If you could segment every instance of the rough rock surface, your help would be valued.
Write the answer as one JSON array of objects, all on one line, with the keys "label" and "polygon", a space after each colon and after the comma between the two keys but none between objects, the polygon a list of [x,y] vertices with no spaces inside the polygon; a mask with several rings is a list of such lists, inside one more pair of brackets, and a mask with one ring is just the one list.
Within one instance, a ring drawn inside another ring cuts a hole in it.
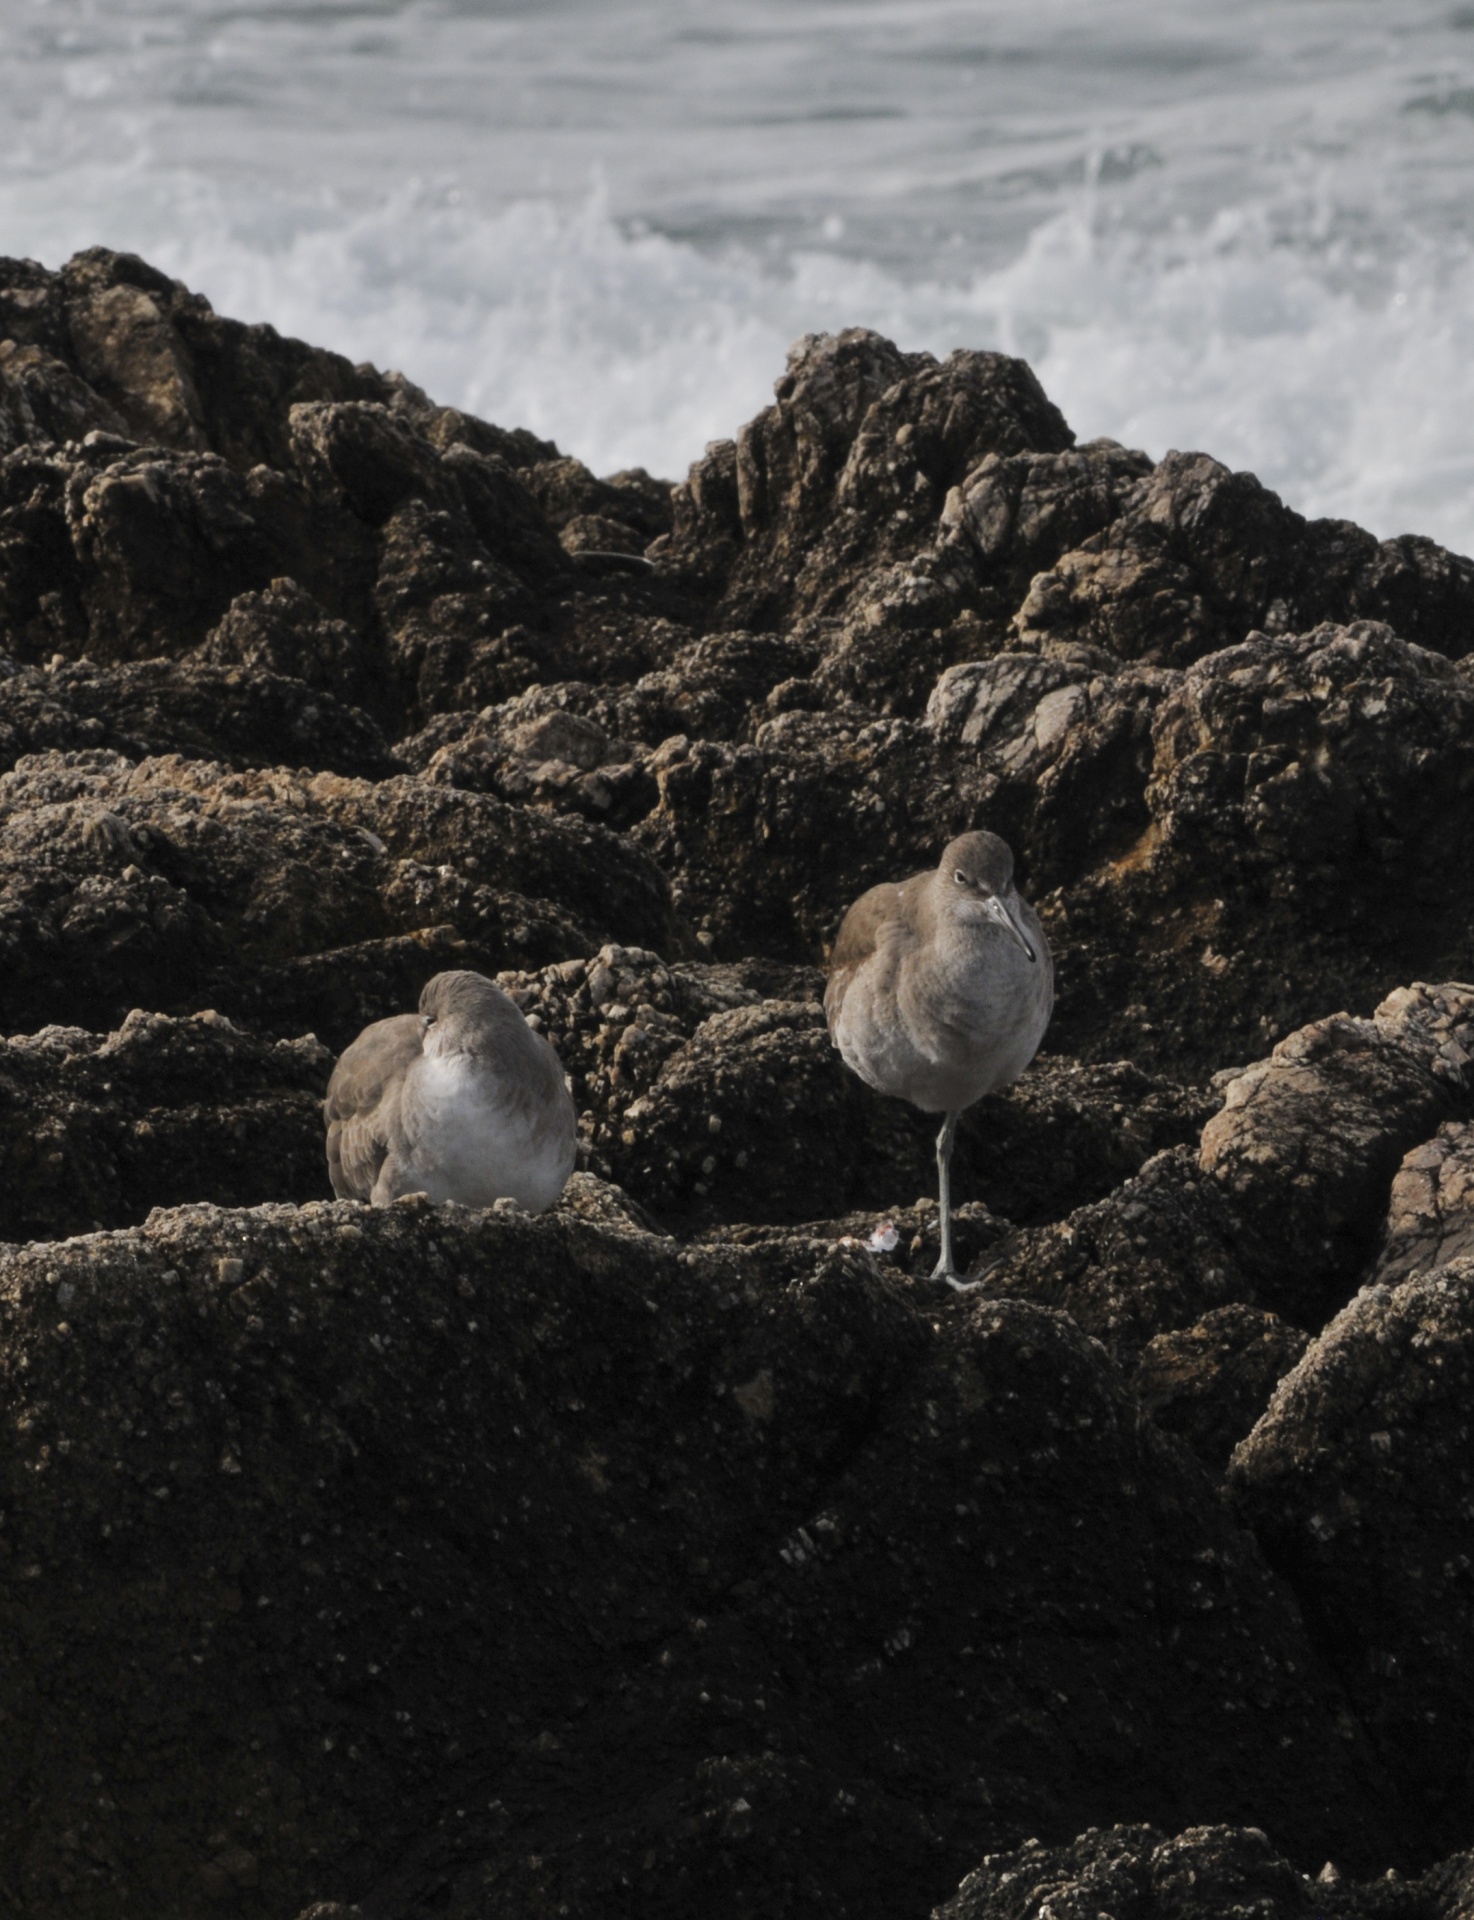
[{"label": "rough rock surface", "polygon": [[399,770],[379,728],[371,718],[322,687],[277,671],[246,653],[238,666],[224,666],[153,660],[111,668],[58,660],[45,667],[22,667],[0,660],[0,773],[32,753],[107,748],[135,760],[175,752],[237,768],[304,765],[377,779]]},{"label": "rough rock surface", "polygon": [[1474,1859],[1466,1855],[1414,1882],[1393,1875],[1373,1882],[1350,1880],[1330,1861],[1314,1879],[1292,1866],[1258,1828],[1197,1827],[1172,1837],[1145,1825],[1085,1832],[1068,1847],[1048,1847],[1033,1839],[1022,1849],[992,1857],[966,1879],[955,1898],[936,1909],[932,1920],[1042,1920],[1051,1913],[1061,1920],[1295,1920],[1452,1920],[1467,1909]]},{"label": "rough rock surface", "polygon": [[1269,1312],[1236,1302],[1212,1310],[1190,1328],[1156,1334],[1148,1343],[1131,1378],[1131,1389],[1159,1426],[1181,1437],[1211,1471],[1222,1473],[1237,1443],[1249,1433],[1267,1406],[1277,1382],[1302,1358],[1311,1336]]},{"label": "rough rock surface", "polygon": [[[1461,1915],[1474,1836],[1466,1330],[1474,1325],[1468,1137],[1474,1101],[1474,564],[1424,541],[1309,520],[1207,455],[1078,443],[1025,364],[1000,353],[907,354],[864,329],[800,341],[767,409],[671,484],[637,470],[601,477],[536,435],[440,406],[406,379],[229,319],[139,259],[94,248],[60,268],[0,261],[0,1036],[0,1556],[0,1822],[0,1892],[34,1919],[225,1911],[266,1920],[795,1913],[916,1920],[967,1881],[955,1913]],[[954,1165],[959,1249],[977,1286],[960,1295],[934,1280],[936,1120],[865,1089],[829,1048],[820,1010],[826,944],[862,889],[930,865],[953,833],[1002,832],[1050,932],[1060,992],[1045,1054],[962,1121]],[[327,1206],[318,1103],[333,1053],[449,965],[494,973],[559,1051],[579,1108],[582,1167],[548,1217]]]},{"label": "rough rock surface", "polygon": [[101,1035],[56,1025],[0,1044],[0,1241],[58,1238],[139,1220],[152,1209],[200,1198],[225,1206],[251,1204],[266,1192],[305,1201],[321,1194],[323,1171],[322,1088],[332,1055],[312,1037],[271,1041],[243,1032],[213,1010],[180,1020],[135,1009],[116,1032]]},{"label": "rough rock surface", "polygon": [[1387,1766],[1419,1803],[1422,1826],[1436,1845],[1456,1847],[1469,1830],[1474,1801],[1467,1765],[1474,1733],[1470,1654],[1474,1642],[1474,1585],[1469,1548],[1474,1494],[1474,1261],[1465,1255],[1395,1286],[1369,1285],[1326,1327],[1278,1389],[1264,1416],[1234,1454],[1229,1486],[1275,1563],[1293,1579],[1327,1663],[1337,1673]]},{"label": "rough rock surface", "polygon": [[557,1216],[540,1224],[413,1200],[378,1213],[348,1204],[157,1212],[146,1228],[12,1251],[0,1259],[0,1342],[7,1409],[0,1749],[49,1819],[18,1818],[1,1836],[5,1877],[29,1911],[115,1914],[123,1888],[162,1920],[229,1893],[240,1912],[292,1913],[310,1897],[372,1894],[378,1911],[729,1911],[735,1875],[776,1910],[849,1913],[941,1898],[980,1851],[1046,1823],[1073,1831],[1088,1808],[1134,1806],[1167,1823],[1275,1809],[1309,1847],[1364,1858],[1394,1844],[1379,1811],[1385,1787],[1358,1738],[1343,1738],[1293,1604],[1193,1467],[1141,1420],[1104,1356],[1064,1317],[1005,1300],[929,1317],[861,1253],[835,1249],[787,1279],[753,1249],[678,1246]]},{"label": "rough rock surface", "polygon": [[[1204,1128],[1199,1163],[1232,1197],[1238,1210],[1275,1244],[1276,1275],[1265,1283],[1273,1304],[1304,1326],[1319,1325],[1345,1292],[1345,1277],[1366,1265],[1384,1216],[1392,1173],[1410,1144],[1428,1139],[1466,1091],[1461,1070],[1451,1070],[1442,1055],[1397,1025],[1391,1001],[1370,1021],[1336,1015],[1290,1035],[1263,1061],[1228,1081],[1223,1109]],[[1474,1027],[1474,988],[1446,992],[1448,1044],[1461,1052]]]},{"label": "rough rock surface", "polygon": [[1434,1269],[1462,1255],[1474,1254],[1474,1128],[1466,1122],[1447,1122],[1435,1136],[1407,1153],[1393,1182],[1384,1238],[1373,1278],[1379,1282],[1394,1286],[1414,1273]]},{"label": "rough rock surface", "polygon": [[350,977],[361,960],[385,974],[390,992],[405,989],[394,965],[394,943],[415,940],[425,978],[437,937],[489,971],[517,959],[544,960],[587,949],[614,933],[671,947],[679,941],[665,881],[648,857],[600,827],[550,820],[487,796],[434,788],[404,777],[378,782],[305,772],[230,770],[176,754],[135,764],[110,751],[90,749],[27,756],[0,780],[0,1026],[40,1025],[66,1018],[104,1025],[147,997],[163,1011],[192,1010],[203,996],[222,1011],[247,1013],[273,1033],[300,1031],[318,1005],[333,1001],[320,1037],[340,1048],[359,1030]]}]

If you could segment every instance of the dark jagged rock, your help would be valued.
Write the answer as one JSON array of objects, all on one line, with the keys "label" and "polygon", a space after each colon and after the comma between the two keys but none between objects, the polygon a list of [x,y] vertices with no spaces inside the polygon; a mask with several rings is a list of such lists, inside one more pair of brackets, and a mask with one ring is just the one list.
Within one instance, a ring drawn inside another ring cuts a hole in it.
[{"label": "dark jagged rock", "polygon": [[979,1283],[989,1296],[1024,1298],[1065,1310],[1128,1368],[1135,1365],[1148,1342],[1157,1334],[1190,1326],[1208,1312],[1236,1300],[1255,1300],[1261,1272],[1270,1260],[1267,1250],[1211,1179],[1202,1172],[1191,1149],[1178,1147],[1148,1162],[1134,1178],[1060,1222],[1022,1232],[1003,1244],[984,1266]]},{"label": "dark jagged rock", "polygon": [[[1249,474],[1232,472],[1204,454],[1173,453],[1123,495],[1124,512],[1034,578],[1015,618],[1018,632],[1041,646],[1060,639],[1098,644],[1119,657],[1180,666],[1235,643],[1254,627],[1292,633],[1325,621],[1395,618],[1404,638],[1459,656],[1469,650],[1474,603],[1474,565],[1422,541],[1380,542],[1348,522],[1303,520]],[[1084,519],[1116,472],[1101,461],[1095,487],[1066,488],[1066,499]],[[987,526],[990,510],[1003,517],[986,492],[970,522]]]},{"label": "dark jagged rock", "polygon": [[972,557],[980,575],[1010,613],[1024,602],[1032,581],[1064,555],[1113,524],[1141,491],[1140,483],[1154,471],[1148,456],[1100,439],[1068,450],[987,455],[956,487],[943,509],[940,526]]},{"label": "dark jagged rock", "polygon": [[1258,1828],[1196,1827],[1171,1838],[1148,1825],[1090,1830],[1068,1846],[1047,1846],[1034,1839],[1021,1849],[991,1857],[965,1879],[956,1896],[934,1911],[933,1920],[1129,1920],[1454,1920],[1471,1869],[1468,1855],[1420,1881],[1404,1882],[1394,1875],[1375,1882],[1348,1880],[1331,1861],[1314,1880],[1291,1864]]},{"label": "dark jagged rock", "polygon": [[[38,1239],[0,1256],[0,1765],[0,1887],[35,1920],[137,1912],[435,1916],[921,1915],[992,1849],[949,1912],[1125,1919],[1239,1913],[1460,1920],[1470,1901],[1466,1857],[1411,1882],[1351,1880],[1468,1842],[1466,1345],[1474,925],[1474,566],[1426,542],[1311,521],[1205,456],[1078,445],[1023,363],[998,354],[911,355],[862,330],[800,342],[772,406],[672,487],[638,470],[601,479],[536,435],[439,406],[408,380],[230,320],[140,260],[95,249],[59,270],[0,261],[0,1032],[0,1233]],[[935,1121],[861,1087],[826,1041],[819,962],[848,902],[980,825],[1004,834],[1049,928],[1060,992],[1045,1056],[961,1123],[954,1169],[968,1295],[936,1283]],[[541,1222],[428,1208],[244,1207],[324,1192],[318,1100],[328,1056],[448,967],[493,972],[558,1048],[578,1103],[586,1166]]]},{"label": "dark jagged rock", "polygon": [[904,354],[875,333],[853,328],[839,335],[808,335],[793,348],[773,406],[744,428],[738,441],[715,444],[674,495],[674,527],[661,561],[719,590],[725,624],[762,627],[802,614],[837,615],[861,590],[868,574],[892,562],[913,557],[932,537],[947,492],[988,455],[1062,450],[1073,437],[1025,364],[1001,354],[956,352],[940,365],[930,354]]},{"label": "dark jagged rock", "polygon": [[[933,1185],[935,1120],[867,1091],[843,1066],[824,1027],[817,972],[762,983],[727,965],[665,964],[653,953],[610,946],[588,963],[576,959],[534,972],[503,973],[500,982],[557,1046],[582,1111],[595,1164],[657,1213],[741,1222],[801,1222],[858,1208],[890,1212]],[[1054,1217],[1089,1195],[1104,1194],[1160,1148],[1195,1136],[1214,1099],[1148,1077],[1124,1064],[1089,1070],[1045,1057],[1025,1080],[974,1108],[963,1121],[955,1156],[957,1193],[985,1196],[993,1211],[1022,1222]]]},{"label": "dark jagged rock", "polygon": [[1065,887],[1047,924],[1054,944],[1065,948],[1055,1043],[1093,1051],[1101,1045],[1153,1061],[1168,1037],[1178,1071],[1197,1058],[1210,1068],[1336,1006],[1373,1003],[1402,979],[1460,975],[1474,934],[1468,896],[1447,879],[1474,860],[1474,682],[1464,670],[1373,625],[1285,638],[1260,635],[1194,665],[1155,708],[1153,769],[1143,797],[1150,817],[1135,847]]},{"label": "dark jagged rock", "polygon": [[[542,962],[589,949],[612,933],[678,946],[665,883],[646,857],[600,828],[547,819],[484,796],[434,788],[403,778],[374,784],[330,774],[242,773],[174,757],[134,765],[113,753],[35,755],[0,780],[0,951],[6,957],[0,1025],[13,1031],[66,1017],[104,1027],[147,997],[168,1012],[210,1003],[276,1033],[299,1031],[303,1006],[289,992],[293,964],[341,962],[349,973],[363,948],[445,928],[463,943],[464,962],[492,970],[516,960]],[[354,1037],[340,1015],[321,1024],[322,1037],[336,1048]],[[437,968],[425,950],[419,984]]]},{"label": "dark jagged rock", "polygon": [[[593,522],[616,530],[611,536],[616,550],[640,552],[653,540],[672,529],[671,484],[655,479],[642,468],[617,473],[604,480],[597,479],[579,460],[553,457],[528,468],[527,483],[551,526],[557,529],[566,547],[569,527]],[[573,543],[575,547],[596,544],[593,540],[581,538]]]},{"label": "dark jagged rock", "polygon": [[55,1025],[31,1036],[0,1042],[0,1240],[52,1239],[142,1220],[150,1210],[200,1198],[228,1208],[283,1197],[304,1201],[322,1196],[325,1182],[321,1093],[332,1056],[312,1038],[267,1043],[241,1031],[213,1012],[181,1020],[135,1010],[114,1034],[100,1035]]},{"label": "dark jagged rock", "polygon": [[298,765],[380,779],[398,770],[380,730],[369,716],[322,689],[271,671],[262,660],[247,660],[238,666],[157,660],[110,667],[61,660],[48,667],[18,667],[0,660],[0,772],[27,755],[105,748],[135,759],[179,752],[191,758],[223,762],[234,768]]},{"label": "dark jagged rock", "polygon": [[241,1914],[282,1914],[329,1895],[396,1912],[608,1911],[623,1883],[652,1917],[805,1904],[813,1912],[925,1909],[988,1847],[1134,1808],[1164,1823],[1267,1815],[1303,1850],[1383,1858],[1385,1786],[1316,1677],[1294,1609],[1194,1468],[1137,1416],[1104,1359],[1066,1320],[1011,1301],[920,1315],[864,1255],[837,1249],[790,1283],[770,1276],[760,1251],[674,1245],[553,1215],[540,1223],[411,1201],[385,1211],[342,1206],[158,1213],[147,1228],[0,1255],[0,1362],[10,1414],[1,1465],[10,1628],[0,1660],[0,1752],[29,1784],[0,1823],[3,1872],[31,1913],[189,1915],[226,1882]]},{"label": "dark jagged rock", "polygon": [[204,663],[244,667],[299,679],[320,691],[340,693],[349,688],[373,698],[373,679],[361,640],[345,622],[331,616],[291,578],[274,579],[266,590],[239,595],[197,651],[196,657]]},{"label": "dark jagged rock", "polygon": [[1437,1268],[1463,1255],[1474,1255],[1474,1128],[1467,1122],[1448,1122],[1440,1127],[1435,1137],[1412,1149],[1404,1158],[1392,1185],[1386,1228],[1372,1278],[1378,1283],[1394,1286],[1415,1273]]},{"label": "dark jagged rock", "polygon": [[939,677],[927,703],[924,725],[945,757],[981,774],[977,800],[1002,831],[1027,848],[1038,885],[1065,886],[1132,852],[1152,826],[1147,790],[1154,763],[1153,720],[1161,704],[1178,684],[1178,675],[1150,668],[1123,669],[1093,649],[1062,647],[1045,654],[1002,653],[957,665]]},{"label": "dark jagged rock", "polygon": [[[985,1290],[1063,1307],[1132,1367],[1157,1335],[1183,1335],[1205,1316],[1238,1303],[1281,1316],[1308,1332],[1318,1328],[1354,1289],[1374,1257],[1394,1172],[1409,1143],[1425,1139],[1470,1096],[1463,1069],[1474,990],[1456,985],[1401,989],[1365,1021],[1338,1014],[1290,1036],[1264,1062],[1221,1076],[1224,1105],[1205,1124],[1197,1152],[1179,1146],[1147,1163],[1135,1177],[1056,1224],[1020,1234],[997,1250],[982,1275]],[[1237,1417],[1231,1395],[1224,1417]]]},{"label": "dark jagged rock", "polygon": [[714,635],[680,648],[666,666],[642,674],[629,685],[604,686],[575,681],[538,686],[479,713],[446,713],[398,745],[398,759],[428,780],[630,827],[649,816],[660,801],[655,769],[680,748],[659,752],[666,742],[742,738],[774,710],[773,696],[801,701],[802,675],[818,658],[812,646],[774,636]]},{"label": "dark jagged rock", "polygon": [[1234,1455],[1228,1479],[1238,1508],[1301,1597],[1324,1660],[1340,1677],[1355,1711],[1393,1775],[1406,1784],[1408,1829],[1427,1848],[1455,1848],[1467,1837],[1471,1809],[1467,1759],[1474,1736],[1474,1621],[1468,1551],[1474,1442],[1474,1260],[1464,1257],[1393,1287],[1368,1286],[1334,1319],[1280,1385],[1268,1410]]},{"label": "dark jagged rock", "polygon": [[[0,456],[0,647],[28,660],[59,652],[114,661],[183,653],[208,641],[212,658],[262,640],[229,631],[232,602],[248,624],[265,625],[274,668],[312,680],[327,643],[348,671],[337,681],[394,731],[434,710],[504,698],[534,681],[594,666],[611,616],[645,632],[646,667],[661,657],[651,630],[685,604],[657,583],[583,585],[527,479],[577,467],[587,497],[642,545],[671,522],[667,488],[638,470],[598,482],[548,443],[437,407],[408,381],[213,315],[206,301],[136,259],[94,248],[53,276],[29,263],[9,263],[0,278]],[[311,622],[253,606],[289,578],[318,605]]]},{"label": "dark jagged rock", "polygon": [[1271,1313],[1236,1302],[1211,1311],[1189,1328],[1155,1335],[1148,1343],[1130,1380],[1131,1390],[1163,1430],[1179,1436],[1213,1473],[1222,1473],[1236,1445],[1249,1433],[1267,1406],[1275,1385],[1303,1356],[1311,1336]]},{"label": "dark jagged rock", "polygon": [[[1275,1249],[1274,1269],[1261,1280],[1260,1298],[1303,1326],[1317,1327],[1344,1298],[1372,1258],[1395,1169],[1409,1147],[1430,1137],[1459,1101],[1468,1099],[1463,1074],[1441,1050],[1474,1038],[1474,989],[1418,988],[1387,1002],[1370,1021],[1336,1015],[1291,1035],[1265,1060],[1228,1082],[1223,1109],[1204,1128],[1199,1164],[1231,1195],[1237,1209]],[[1426,1008],[1444,1031],[1428,1032],[1408,1013]]]}]

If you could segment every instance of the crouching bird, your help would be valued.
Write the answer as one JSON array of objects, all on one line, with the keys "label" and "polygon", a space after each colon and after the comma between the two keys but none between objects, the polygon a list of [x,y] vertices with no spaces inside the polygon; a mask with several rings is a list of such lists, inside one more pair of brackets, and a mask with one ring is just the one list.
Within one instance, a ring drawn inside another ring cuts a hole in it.
[{"label": "crouching bird", "polygon": [[369,1025],[338,1059],[324,1100],[329,1171],[335,1195],[383,1206],[414,1191],[479,1208],[508,1197],[531,1212],[541,1212],[557,1201],[576,1162],[576,1115],[559,1061],[549,1042],[530,1027],[517,1005],[491,981],[469,970],[438,973],[422,990],[418,1013],[395,1016]]},{"label": "crouching bird", "polygon": [[869,889],[846,913],[832,951],[824,1006],[830,1035],[846,1064],[873,1088],[945,1116],[937,1142],[941,1254],[934,1276],[961,1287],[953,1262],[949,1164],[960,1110],[1018,1078],[1038,1050],[1053,1007],[1053,972],[1050,951],[1037,915],[1014,887],[1012,853],[1001,837],[975,830],[949,842],[936,869]]}]

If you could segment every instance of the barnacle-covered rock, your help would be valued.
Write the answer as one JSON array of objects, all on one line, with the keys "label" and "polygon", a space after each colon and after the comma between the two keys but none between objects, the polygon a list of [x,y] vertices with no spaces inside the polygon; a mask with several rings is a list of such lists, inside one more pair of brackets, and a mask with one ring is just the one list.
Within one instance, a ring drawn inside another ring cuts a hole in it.
[{"label": "barnacle-covered rock", "polygon": [[1296,1609],[1195,1466],[1139,1416],[1106,1359],[1066,1318],[1009,1300],[924,1311],[861,1250],[837,1247],[775,1273],[760,1248],[682,1248],[628,1224],[435,1206],[413,1197],[381,1211],[352,1204],[156,1212],[144,1228],[0,1252],[0,1504],[8,1632],[0,1652],[0,1761],[28,1785],[0,1809],[0,1865],[29,1913],[92,1920],[127,1907],[178,1920],[221,1898],[264,1920],[326,1895],[402,1910],[405,1872],[447,1912],[609,1911],[625,1882],[652,1916],[732,1911],[732,1848],[741,1845],[746,1893],[822,1912],[925,1911],[980,1857],[1042,1824],[1070,1832],[1127,1800],[1161,1823],[1272,1817],[1299,1849],[1359,1861],[1384,1846],[1384,1782],[1314,1667]]},{"label": "barnacle-covered rock", "polygon": [[1377,1283],[1362,1290],[1323,1331],[1277,1389],[1267,1411],[1233,1456],[1228,1481],[1241,1515],[1254,1528],[1272,1561],[1304,1597],[1324,1662],[1338,1677],[1428,1843],[1450,1849],[1468,1835],[1467,1757],[1474,1734],[1474,1688],[1470,1680],[1474,1625],[1468,1546],[1474,1487],[1469,1462],[1474,1456],[1474,1260],[1464,1256],[1391,1287]]}]

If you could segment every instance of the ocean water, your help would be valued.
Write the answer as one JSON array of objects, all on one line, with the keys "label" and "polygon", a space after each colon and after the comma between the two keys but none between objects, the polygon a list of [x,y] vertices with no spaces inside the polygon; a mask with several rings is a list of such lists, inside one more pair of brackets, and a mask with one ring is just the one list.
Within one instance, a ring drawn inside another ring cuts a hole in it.
[{"label": "ocean water", "polygon": [[206,293],[218,308],[404,371],[438,398],[550,436],[601,472],[636,463],[670,476],[767,402],[790,341],[805,331],[871,324],[910,349],[996,346],[1026,355],[1081,437],[1108,434],[1153,453],[1190,446],[1256,472],[1302,512],[1346,514],[1384,535],[1413,530],[1474,551],[1474,5],[1374,0],[715,0],[8,0],[0,10],[0,250],[55,264],[88,243],[134,249]]}]

